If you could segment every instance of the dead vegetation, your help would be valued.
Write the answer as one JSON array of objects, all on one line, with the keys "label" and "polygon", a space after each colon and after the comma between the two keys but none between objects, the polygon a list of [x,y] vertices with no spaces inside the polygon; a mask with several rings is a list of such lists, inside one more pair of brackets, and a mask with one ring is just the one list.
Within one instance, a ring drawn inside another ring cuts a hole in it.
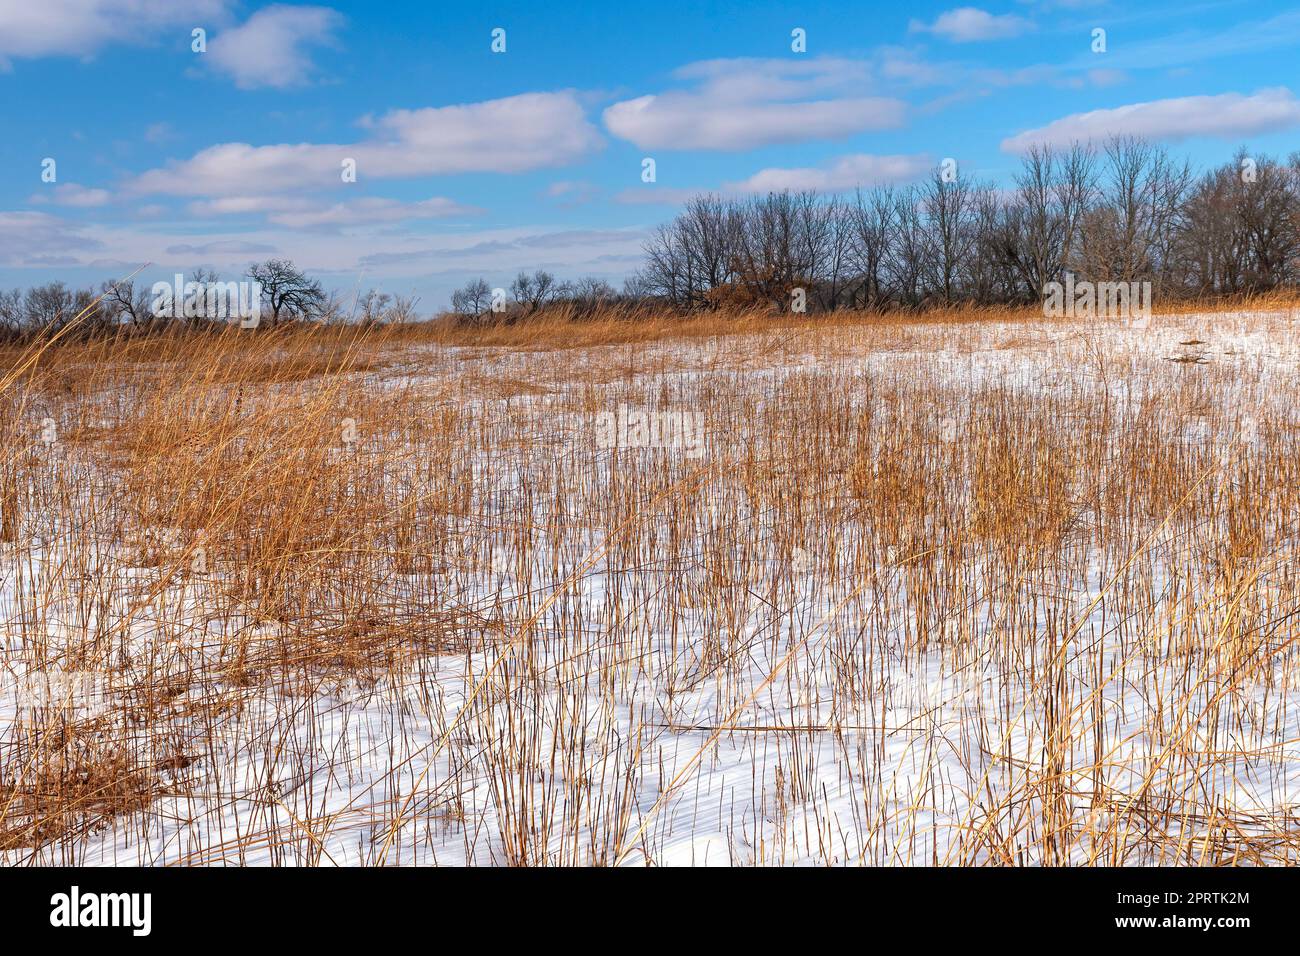
[{"label": "dead vegetation", "polygon": [[[1212,864],[1296,862],[1296,523],[1300,508],[1294,303],[1279,300],[1194,319],[1157,315],[1148,330],[1055,323],[998,310],[901,318],[617,315],[578,323],[558,312],[495,328],[284,329],[33,344],[7,352],[0,457],[0,591],[7,689],[31,673],[95,674],[94,705],[0,702],[0,851],[7,863],[665,863]],[[600,447],[592,419],[619,406],[701,414],[709,450],[696,460],[671,447]],[[1194,341],[1202,364],[1164,360]]]}]

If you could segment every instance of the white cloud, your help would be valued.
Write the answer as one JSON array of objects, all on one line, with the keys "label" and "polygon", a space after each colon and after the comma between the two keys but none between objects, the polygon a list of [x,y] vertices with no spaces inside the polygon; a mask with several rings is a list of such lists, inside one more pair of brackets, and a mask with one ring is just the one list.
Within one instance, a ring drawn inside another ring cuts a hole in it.
[{"label": "white cloud", "polygon": [[216,216],[251,214],[262,214],[291,211],[308,211],[319,208],[319,203],[305,197],[277,196],[228,196],[214,199],[192,202],[186,207],[190,216],[197,218]]},{"label": "white cloud", "polygon": [[612,229],[539,230],[532,228],[514,228],[461,235],[424,237],[417,242],[407,242],[404,250],[392,245],[368,253],[357,260],[361,266],[411,273],[426,272],[433,263],[455,263],[449,273],[461,280],[479,271],[510,277],[520,269],[551,268],[567,276],[604,271],[601,265],[617,260],[639,264],[645,235],[640,228]]},{"label": "white cloud", "polygon": [[628,205],[681,205],[698,195],[709,191],[704,189],[665,187],[645,185],[647,186],[625,189],[613,196],[616,202]]},{"label": "white cloud", "polygon": [[1122,84],[1128,80],[1128,76],[1123,70],[1107,69],[1093,69],[1086,72],[1087,81],[1093,86],[1103,88]]},{"label": "white cloud", "polygon": [[678,78],[698,81],[697,88],[647,95],[613,104],[602,113],[606,127],[615,135],[642,148],[741,150],[769,144],[841,138],[865,131],[897,127],[903,123],[905,104],[896,98],[855,96],[866,80],[866,65],[834,57],[808,60],[714,60],[691,64],[675,72]]},{"label": "white cloud", "polygon": [[360,160],[377,176],[406,176],[483,171],[512,173],[570,163],[603,145],[598,130],[587,121],[583,108],[572,91],[549,93],[530,93],[471,104],[392,111],[373,124],[379,139],[365,144]]},{"label": "white cloud", "polygon": [[144,135],[145,141],[155,144],[160,144],[175,137],[176,133],[169,123],[163,121],[150,124],[145,130]]},{"label": "white cloud", "polygon": [[895,46],[886,46],[879,49],[875,56],[877,69],[881,77],[887,81],[913,86],[951,85],[962,79],[968,71],[966,67],[954,63],[926,61],[917,51]]},{"label": "white cloud", "polygon": [[340,227],[367,224],[473,215],[482,210],[460,204],[448,198],[436,197],[419,202],[407,203],[385,198],[365,198],[350,202],[340,202],[315,210],[285,211],[272,214],[268,218],[270,222],[292,228]]},{"label": "white cloud", "polygon": [[341,184],[344,159],[355,159],[358,180],[414,177],[484,171],[510,173],[563,165],[577,160],[602,145],[599,133],[586,119],[582,108],[572,92],[526,94],[466,105],[394,111],[368,124],[373,136],[354,144],[284,144],[257,146],[244,143],[220,144],[206,149],[187,160],[145,172],[130,185],[133,192],[215,197],[265,195]]},{"label": "white cloud", "polygon": [[231,0],[3,0],[0,4],[0,68],[13,59],[63,55],[88,56],[111,44],[145,44],[167,37],[183,37],[188,47],[190,29],[202,27],[210,34],[202,63],[232,78],[240,88],[287,87],[306,83],[315,69],[308,51],[312,46],[333,45],[345,18],[329,7],[272,5],[257,11],[243,24],[221,29],[232,21],[236,4]]},{"label": "white cloud", "polygon": [[[766,168],[743,180],[724,184],[721,191],[730,194],[745,194],[787,190],[815,190],[823,192],[837,192],[916,179],[930,168],[931,160],[923,154],[894,155],[848,154],[819,167]],[[632,205],[682,205],[695,197],[713,191],[705,188],[683,188],[646,185],[623,190],[614,196],[616,202]]]},{"label": "white cloud", "polygon": [[56,205],[79,208],[90,208],[104,206],[110,202],[112,196],[107,190],[96,188],[88,188],[76,183],[65,183],[54,186],[51,195],[36,193],[29,200],[35,204],[52,203]]},{"label": "white cloud", "polygon": [[827,192],[841,191],[914,179],[923,174],[931,164],[925,155],[886,155],[853,154],[840,157],[827,166],[802,168],[767,168],[740,182],[727,184],[727,192],[759,192],[809,189]]},{"label": "white cloud", "polygon": [[957,43],[963,43],[1015,37],[1031,29],[1032,25],[1027,19],[1011,14],[995,15],[975,7],[961,7],[941,13],[932,24],[928,25],[918,20],[912,20],[909,26],[910,32],[929,32]]},{"label": "white cloud", "polygon": [[31,58],[60,55],[87,56],[112,43],[138,43],[182,27],[186,29],[225,20],[232,5],[230,0],[5,0],[0,6],[0,65],[12,58]]},{"label": "white cloud", "polygon": [[1096,59],[1070,64],[1039,63],[1015,67],[982,66],[968,61],[952,60],[927,60],[920,50],[896,46],[883,46],[874,53],[872,60],[879,77],[887,83],[916,88],[935,87],[950,87],[955,91],[939,101],[920,108],[921,112],[933,111],[936,107],[985,95],[996,90],[1024,86],[1051,86],[1070,89],[1113,86],[1128,81],[1128,75],[1120,69],[1095,67]]},{"label": "white cloud", "polygon": [[606,110],[603,118],[612,133],[643,148],[742,150],[772,144],[847,137],[855,133],[898,126],[902,123],[903,106],[900,101],[884,98],[865,98],[799,103],[759,103],[722,107],[692,94],[651,95],[617,104]]},{"label": "white cloud", "polygon": [[294,230],[281,226],[205,230],[200,237],[193,234],[191,223],[150,223],[146,226],[74,223],[43,212],[0,212],[0,266],[24,271],[23,285],[69,278],[68,267],[92,271],[77,278],[78,283],[120,278],[149,262],[151,266],[135,278],[144,287],[201,264],[216,269],[225,279],[243,275],[249,261],[274,254],[288,256],[327,287],[353,294],[359,283],[405,294],[414,288],[422,299],[421,311],[443,307],[452,289],[478,274],[503,287],[521,269],[545,268],[564,278],[595,274],[617,283],[642,263],[645,230],[638,227],[619,229],[560,229],[537,226],[415,234],[381,223],[359,227],[345,238],[326,230]]},{"label": "white cloud", "polygon": [[355,150],[343,145],[286,144],[256,147],[245,143],[229,143],[208,147],[186,161],[169,163],[166,167],[147,171],[134,180],[130,187],[133,192],[181,195],[235,195],[251,193],[273,193],[285,190],[341,181],[342,159]]},{"label": "white cloud", "polygon": [[342,15],[331,9],[317,6],[294,7],[275,5],[258,11],[242,25],[218,33],[209,40],[204,62],[230,76],[241,89],[264,87],[284,88],[304,84],[310,79],[315,68],[306,47],[334,45],[336,32],[344,22]]},{"label": "white cloud", "polygon": [[267,244],[240,240],[220,240],[199,244],[179,244],[166,247],[164,252],[169,255],[198,256],[210,256],[217,255],[224,256],[274,253],[278,251],[275,247]]},{"label": "white cloud", "polygon": [[231,215],[264,214],[269,223],[296,229],[326,229],[382,223],[476,215],[483,211],[479,208],[460,204],[442,196],[416,202],[406,202],[388,198],[366,197],[355,200],[330,203],[304,197],[233,196],[189,203],[186,210],[195,218]]},{"label": "white cloud", "polygon": [[859,89],[871,80],[868,65],[862,61],[840,57],[820,56],[815,58],[786,59],[737,57],[697,61],[678,68],[671,74],[677,79],[698,81],[701,85],[700,93],[722,102],[751,102],[757,100],[790,100],[810,97],[819,93]]},{"label": "white cloud", "polygon": [[577,195],[587,195],[599,189],[595,185],[587,181],[572,181],[564,180],[551,183],[544,192],[548,197],[555,198]]},{"label": "white cloud", "polygon": [[0,264],[19,266],[59,265],[77,261],[70,253],[82,251],[92,251],[104,248],[104,243],[86,234],[81,226],[42,212],[0,212]]},{"label": "white cloud", "polygon": [[601,188],[594,183],[584,180],[577,181],[559,181],[551,183],[544,192],[545,197],[555,201],[560,208],[570,208],[588,203],[597,198],[602,192]]},{"label": "white cloud", "polygon": [[1004,152],[1020,153],[1037,144],[1062,146],[1077,142],[1102,140],[1117,135],[1131,135],[1153,140],[1176,140],[1197,136],[1210,136],[1229,139],[1274,131],[1300,124],[1300,103],[1287,88],[1272,88],[1245,95],[1239,93],[1171,98],[1069,115],[1039,128],[1029,130],[1003,140],[1001,147]]}]

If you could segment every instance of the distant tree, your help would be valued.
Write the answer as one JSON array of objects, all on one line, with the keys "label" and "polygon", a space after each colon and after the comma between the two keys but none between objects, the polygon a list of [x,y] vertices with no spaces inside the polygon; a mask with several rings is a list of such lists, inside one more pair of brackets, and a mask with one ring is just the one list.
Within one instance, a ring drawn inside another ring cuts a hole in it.
[{"label": "distant tree", "polygon": [[250,265],[247,274],[249,278],[261,284],[263,295],[271,309],[271,322],[275,323],[284,318],[297,317],[306,319],[321,316],[327,303],[327,298],[319,282],[308,277],[289,260],[271,259],[263,263]]},{"label": "distant tree", "polygon": [[589,276],[577,280],[567,286],[569,297],[577,301],[594,304],[610,301],[618,295],[615,290],[606,280]]},{"label": "distant tree", "polygon": [[416,316],[415,308],[419,301],[418,297],[395,295],[385,317],[386,321],[396,324],[405,324],[413,320]]},{"label": "distant tree", "polygon": [[[809,310],[919,308],[938,303],[1023,304],[1039,302],[1047,285],[1067,277],[1100,282],[1149,282],[1160,295],[1207,293],[1232,294],[1300,284],[1300,153],[1285,162],[1245,153],[1196,181],[1188,164],[1138,137],[1118,137],[1102,143],[1028,149],[1008,190],[977,179],[936,174],[916,184],[859,189],[853,198],[787,190],[749,197],[698,196],[646,239],[642,267],[625,282],[619,305],[650,301],[680,310],[765,308],[783,312],[802,301]],[[609,290],[596,288],[589,279],[562,283],[541,270],[520,274],[510,286],[519,314],[528,314],[555,300],[570,303],[574,317],[597,311],[590,303],[609,300]],[[457,310],[473,315],[472,298],[463,289],[453,298]]]},{"label": "distant tree", "polygon": [[343,322],[347,316],[344,305],[336,292],[331,291],[320,306],[317,313],[317,320],[324,324],[333,324]]},{"label": "distant tree", "polygon": [[153,317],[150,311],[151,300],[148,291],[144,289],[136,290],[133,281],[129,279],[115,282],[106,282],[101,287],[103,309],[109,321],[119,323],[125,319],[132,327],[149,323]]},{"label": "distant tree", "polygon": [[1163,148],[1134,137],[1114,137],[1104,145],[1097,199],[1081,218],[1075,267],[1082,277],[1096,281],[1152,281],[1162,286],[1173,263],[1171,253],[1181,224],[1184,202],[1193,178],[1188,163],[1176,163]]},{"label": "distant tree", "polygon": [[18,289],[7,290],[0,290],[0,327],[4,332],[12,335],[21,332],[26,323],[26,312],[24,306],[24,296],[22,290]]},{"label": "distant tree", "polygon": [[472,318],[477,318],[491,307],[491,289],[486,280],[481,277],[470,282],[464,287],[453,292],[451,302],[453,312]]},{"label": "distant tree", "polygon": [[74,299],[73,295],[62,282],[53,282],[46,285],[29,289],[25,295],[23,307],[28,326],[39,328],[59,328],[76,314],[73,311]]},{"label": "distant tree", "polygon": [[925,234],[925,254],[923,262],[926,286],[932,297],[946,306],[963,297],[962,279],[963,267],[969,260],[976,241],[977,197],[972,183],[963,176],[947,178],[937,169],[922,186],[920,192]]},{"label": "distant tree", "polygon": [[1268,289],[1300,281],[1300,165],[1294,157],[1290,167],[1266,156],[1249,156],[1241,150],[1232,161],[1206,174],[1191,190],[1184,208],[1178,246],[1180,272],[1186,289],[1202,293],[1235,293]]},{"label": "distant tree", "polygon": [[369,289],[358,301],[358,319],[363,324],[376,324],[383,321],[392,297],[387,293],[381,293],[374,289]]},{"label": "distant tree", "polygon": [[82,329],[98,329],[110,324],[110,315],[103,305],[102,299],[91,289],[81,289],[73,292],[69,319],[78,319]]},{"label": "distant tree", "polygon": [[511,285],[510,292],[515,301],[525,308],[527,315],[537,312],[551,301],[559,290],[554,275],[543,270],[539,269],[530,275],[521,271]]},{"label": "distant tree", "polygon": [[866,196],[860,190],[856,192],[854,205],[846,208],[846,215],[850,216],[854,240],[850,252],[857,281],[853,294],[853,304],[869,309],[880,309],[891,297],[889,269],[889,260],[895,212],[895,198],[892,186],[871,190]]}]

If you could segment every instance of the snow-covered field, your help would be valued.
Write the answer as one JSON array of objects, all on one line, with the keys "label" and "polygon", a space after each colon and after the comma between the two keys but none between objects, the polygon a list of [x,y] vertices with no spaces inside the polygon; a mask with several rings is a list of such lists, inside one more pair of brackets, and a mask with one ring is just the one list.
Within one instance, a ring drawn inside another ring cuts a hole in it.
[{"label": "snow-covered field", "polygon": [[183,353],[137,360],[66,389],[57,370],[16,398],[1,484],[8,513],[0,563],[5,672],[0,700],[0,862],[104,864],[573,864],[630,865],[1295,863],[1300,845],[1300,700],[1297,695],[1300,354],[1294,313],[1158,316],[1144,329],[1117,323],[872,323],[565,349],[387,343],[380,359],[338,374],[285,374],[296,353],[219,362]]}]

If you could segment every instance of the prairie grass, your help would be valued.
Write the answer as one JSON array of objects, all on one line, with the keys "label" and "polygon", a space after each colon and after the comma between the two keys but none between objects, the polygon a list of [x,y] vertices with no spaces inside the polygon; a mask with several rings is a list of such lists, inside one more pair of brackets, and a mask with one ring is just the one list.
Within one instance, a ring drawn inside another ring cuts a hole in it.
[{"label": "prairie grass", "polygon": [[[957,310],[913,316],[774,317],[756,312],[685,319],[623,311],[579,323],[566,313],[482,329],[452,325],[172,334],[9,347],[0,377],[0,652],[0,856],[7,864],[965,864],[1294,864],[1300,856],[1297,536],[1300,517],[1300,361],[1294,300],[1268,299],[1217,311],[1157,314],[1147,328],[1051,321],[1013,310]],[[596,421],[620,407],[701,415],[708,451],[698,459],[671,447],[603,447]],[[33,675],[83,675],[77,700],[32,694]]]}]

